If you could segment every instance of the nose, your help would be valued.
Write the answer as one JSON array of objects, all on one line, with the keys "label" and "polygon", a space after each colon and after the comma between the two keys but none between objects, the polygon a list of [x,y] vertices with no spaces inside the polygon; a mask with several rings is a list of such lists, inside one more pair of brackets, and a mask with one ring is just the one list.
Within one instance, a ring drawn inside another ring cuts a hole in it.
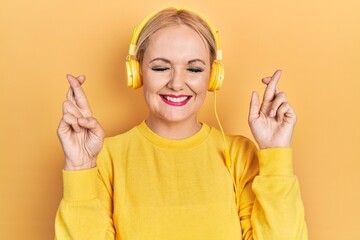
[{"label": "nose", "polygon": [[173,70],[168,83],[167,86],[169,88],[174,90],[175,91],[179,91],[184,89],[186,84],[185,81],[185,77],[186,77],[184,73],[185,72],[180,69],[173,69]]}]

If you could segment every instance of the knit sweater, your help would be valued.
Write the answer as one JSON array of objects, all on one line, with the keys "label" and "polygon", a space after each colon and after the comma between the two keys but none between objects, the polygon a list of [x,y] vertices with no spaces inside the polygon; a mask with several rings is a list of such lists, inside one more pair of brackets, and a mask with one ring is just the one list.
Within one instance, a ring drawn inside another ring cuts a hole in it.
[{"label": "knit sweater", "polygon": [[223,154],[224,144],[221,134],[218,130],[203,123],[201,130],[189,138],[180,140],[172,140],[161,137],[153,132],[143,122],[128,132],[106,139],[97,160],[97,167],[88,170],[74,171],[63,171],[64,195],[58,210],[55,223],[56,239],[89,240],[115,239],[130,240],[234,240],[248,239],[269,240],[284,240],[307,239],[307,232],[298,181],[292,170],[292,152],[290,148],[276,148],[257,150],[254,144],[246,137],[226,135],[226,139],[232,163],[230,171],[225,165]]}]

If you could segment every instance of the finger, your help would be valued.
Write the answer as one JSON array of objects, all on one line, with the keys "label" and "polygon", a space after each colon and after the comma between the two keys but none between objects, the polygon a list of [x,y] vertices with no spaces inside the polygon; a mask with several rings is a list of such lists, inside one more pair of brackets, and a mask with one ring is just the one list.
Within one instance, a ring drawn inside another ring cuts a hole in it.
[{"label": "finger", "polygon": [[83,115],[75,105],[71,101],[67,100],[68,101],[64,101],[63,104],[62,111],[63,109],[63,114],[70,113],[76,117],[79,118],[83,117]]},{"label": "finger", "polygon": [[273,77],[270,76],[262,78],[262,82],[267,85],[271,80],[271,78]]},{"label": "finger", "polygon": [[[266,84],[267,85],[268,85],[272,78],[271,76],[267,77],[266,77],[262,79],[262,83]],[[276,86],[275,93],[276,95],[279,91],[278,86]]]},{"label": "finger", "polygon": [[90,132],[91,132],[97,136],[97,137],[102,138],[104,137],[104,132],[102,128],[98,122],[94,117],[89,117],[85,118],[80,118],[78,119],[78,123],[80,126],[90,130]]},{"label": "finger", "polygon": [[264,102],[269,102],[273,100],[278,90],[277,89],[277,85],[282,73],[281,70],[277,70],[271,78],[271,80],[269,81],[265,90],[264,97]]},{"label": "finger", "polygon": [[74,102],[75,102],[74,95],[73,91],[71,87],[69,87],[68,91],[66,96],[67,100]]},{"label": "finger", "polygon": [[[67,77],[73,93],[74,98],[73,100],[76,104],[79,109],[84,111],[84,116],[88,117],[92,115],[92,113],[86,97],[85,93],[82,88],[81,85],[77,79],[73,76],[69,74],[68,73]],[[69,92],[69,95],[71,94],[70,90]],[[70,97],[71,100],[71,96],[69,96],[67,96]]]},{"label": "finger", "polygon": [[250,104],[250,108],[249,112],[248,121],[251,122],[259,117],[260,105],[259,94],[255,91],[253,91],[252,94]]},{"label": "finger", "polygon": [[[71,87],[70,87],[67,93],[67,99],[71,101],[74,101],[74,93]],[[75,78],[78,80],[78,81],[81,86],[84,82],[85,82],[86,78],[84,75],[81,75]]]},{"label": "finger", "polygon": [[283,92],[279,92],[281,93],[276,94],[275,98],[272,102],[270,106],[270,108],[266,114],[270,115],[268,116],[271,117],[275,117],[278,109],[282,104],[282,103],[287,102],[287,98],[285,93]]},{"label": "finger", "polygon": [[[70,87],[67,93],[67,99],[71,101],[74,101],[74,93],[71,87]],[[85,82],[86,78],[84,75],[81,75],[76,78],[78,81],[81,86],[84,82]]]},{"label": "finger", "polygon": [[65,114],[64,114],[62,119],[67,125],[71,126],[74,131],[78,133],[81,131],[80,126],[78,124],[78,118],[71,114],[72,113],[67,113]]},{"label": "finger", "polygon": [[277,119],[279,122],[288,121],[291,119],[294,121],[296,120],[296,114],[292,107],[291,106],[288,102],[283,102],[279,108],[278,107],[277,114]]},{"label": "finger", "polygon": [[62,118],[58,126],[57,133],[59,138],[61,139],[61,136],[65,134],[69,131],[73,131],[71,129],[73,128],[67,124]]},{"label": "finger", "polygon": [[80,85],[81,85],[85,82],[86,78],[86,76],[85,75],[81,75],[77,77],[78,82],[79,80]]}]

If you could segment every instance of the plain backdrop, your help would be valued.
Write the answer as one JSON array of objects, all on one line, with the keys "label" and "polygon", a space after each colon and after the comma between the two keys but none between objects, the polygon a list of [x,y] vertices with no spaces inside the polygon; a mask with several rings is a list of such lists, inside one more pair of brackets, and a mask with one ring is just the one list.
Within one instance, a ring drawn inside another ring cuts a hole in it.
[{"label": "plain backdrop", "polygon": [[[63,1],[33,0],[0,0],[0,140],[1,153],[0,166],[0,239],[53,239],[55,214],[62,196],[62,182],[63,154],[55,132],[61,116],[61,106],[69,86],[65,77],[68,72],[77,75],[84,74],[88,77],[84,87],[93,111],[109,136],[123,132],[142,121],[147,116],[147,109],[142,96],[142,90],[131,90],[126,87],[124,64],[133,27],[154,10],[171,5],[182,5],[196,9],[208,17],[220,33],[226,73],[224,84],[218,95],[218,110],[220,118],[226,132],[252,137],[247,124],[248,106],[252,90],[263,92],[264,88],[260,78],[273,74],[276,69],[283,69],[283,74],[279,86],[282,91],[286,91],[289,100],[298,114],[298,121],[293,140],[295,173],[299,178],[309,231],[309,238],[315,240],[360,240],[360,156],[359,152],[360,140],[360,2],[356,0],[319,0],[315,1],[259,0],[254,1],[176,0],[137,0],[127,1],[119,0],[97,1],[91,0]],[[199,119],[217,127],[212,104],[214,94],[209,93]]]}]

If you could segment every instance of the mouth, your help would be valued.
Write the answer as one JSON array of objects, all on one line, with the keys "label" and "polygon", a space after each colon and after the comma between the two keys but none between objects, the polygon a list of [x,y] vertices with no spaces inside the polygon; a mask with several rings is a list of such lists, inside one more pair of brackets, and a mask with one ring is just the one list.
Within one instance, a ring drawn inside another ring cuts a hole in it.
[{"label": "mouth", "polygon": [[193,96],[187,95],[177,95],[179,96],[173,95],[160,95],[162,100],[167,104],[173,106],[184,106],[192,97]]}]

